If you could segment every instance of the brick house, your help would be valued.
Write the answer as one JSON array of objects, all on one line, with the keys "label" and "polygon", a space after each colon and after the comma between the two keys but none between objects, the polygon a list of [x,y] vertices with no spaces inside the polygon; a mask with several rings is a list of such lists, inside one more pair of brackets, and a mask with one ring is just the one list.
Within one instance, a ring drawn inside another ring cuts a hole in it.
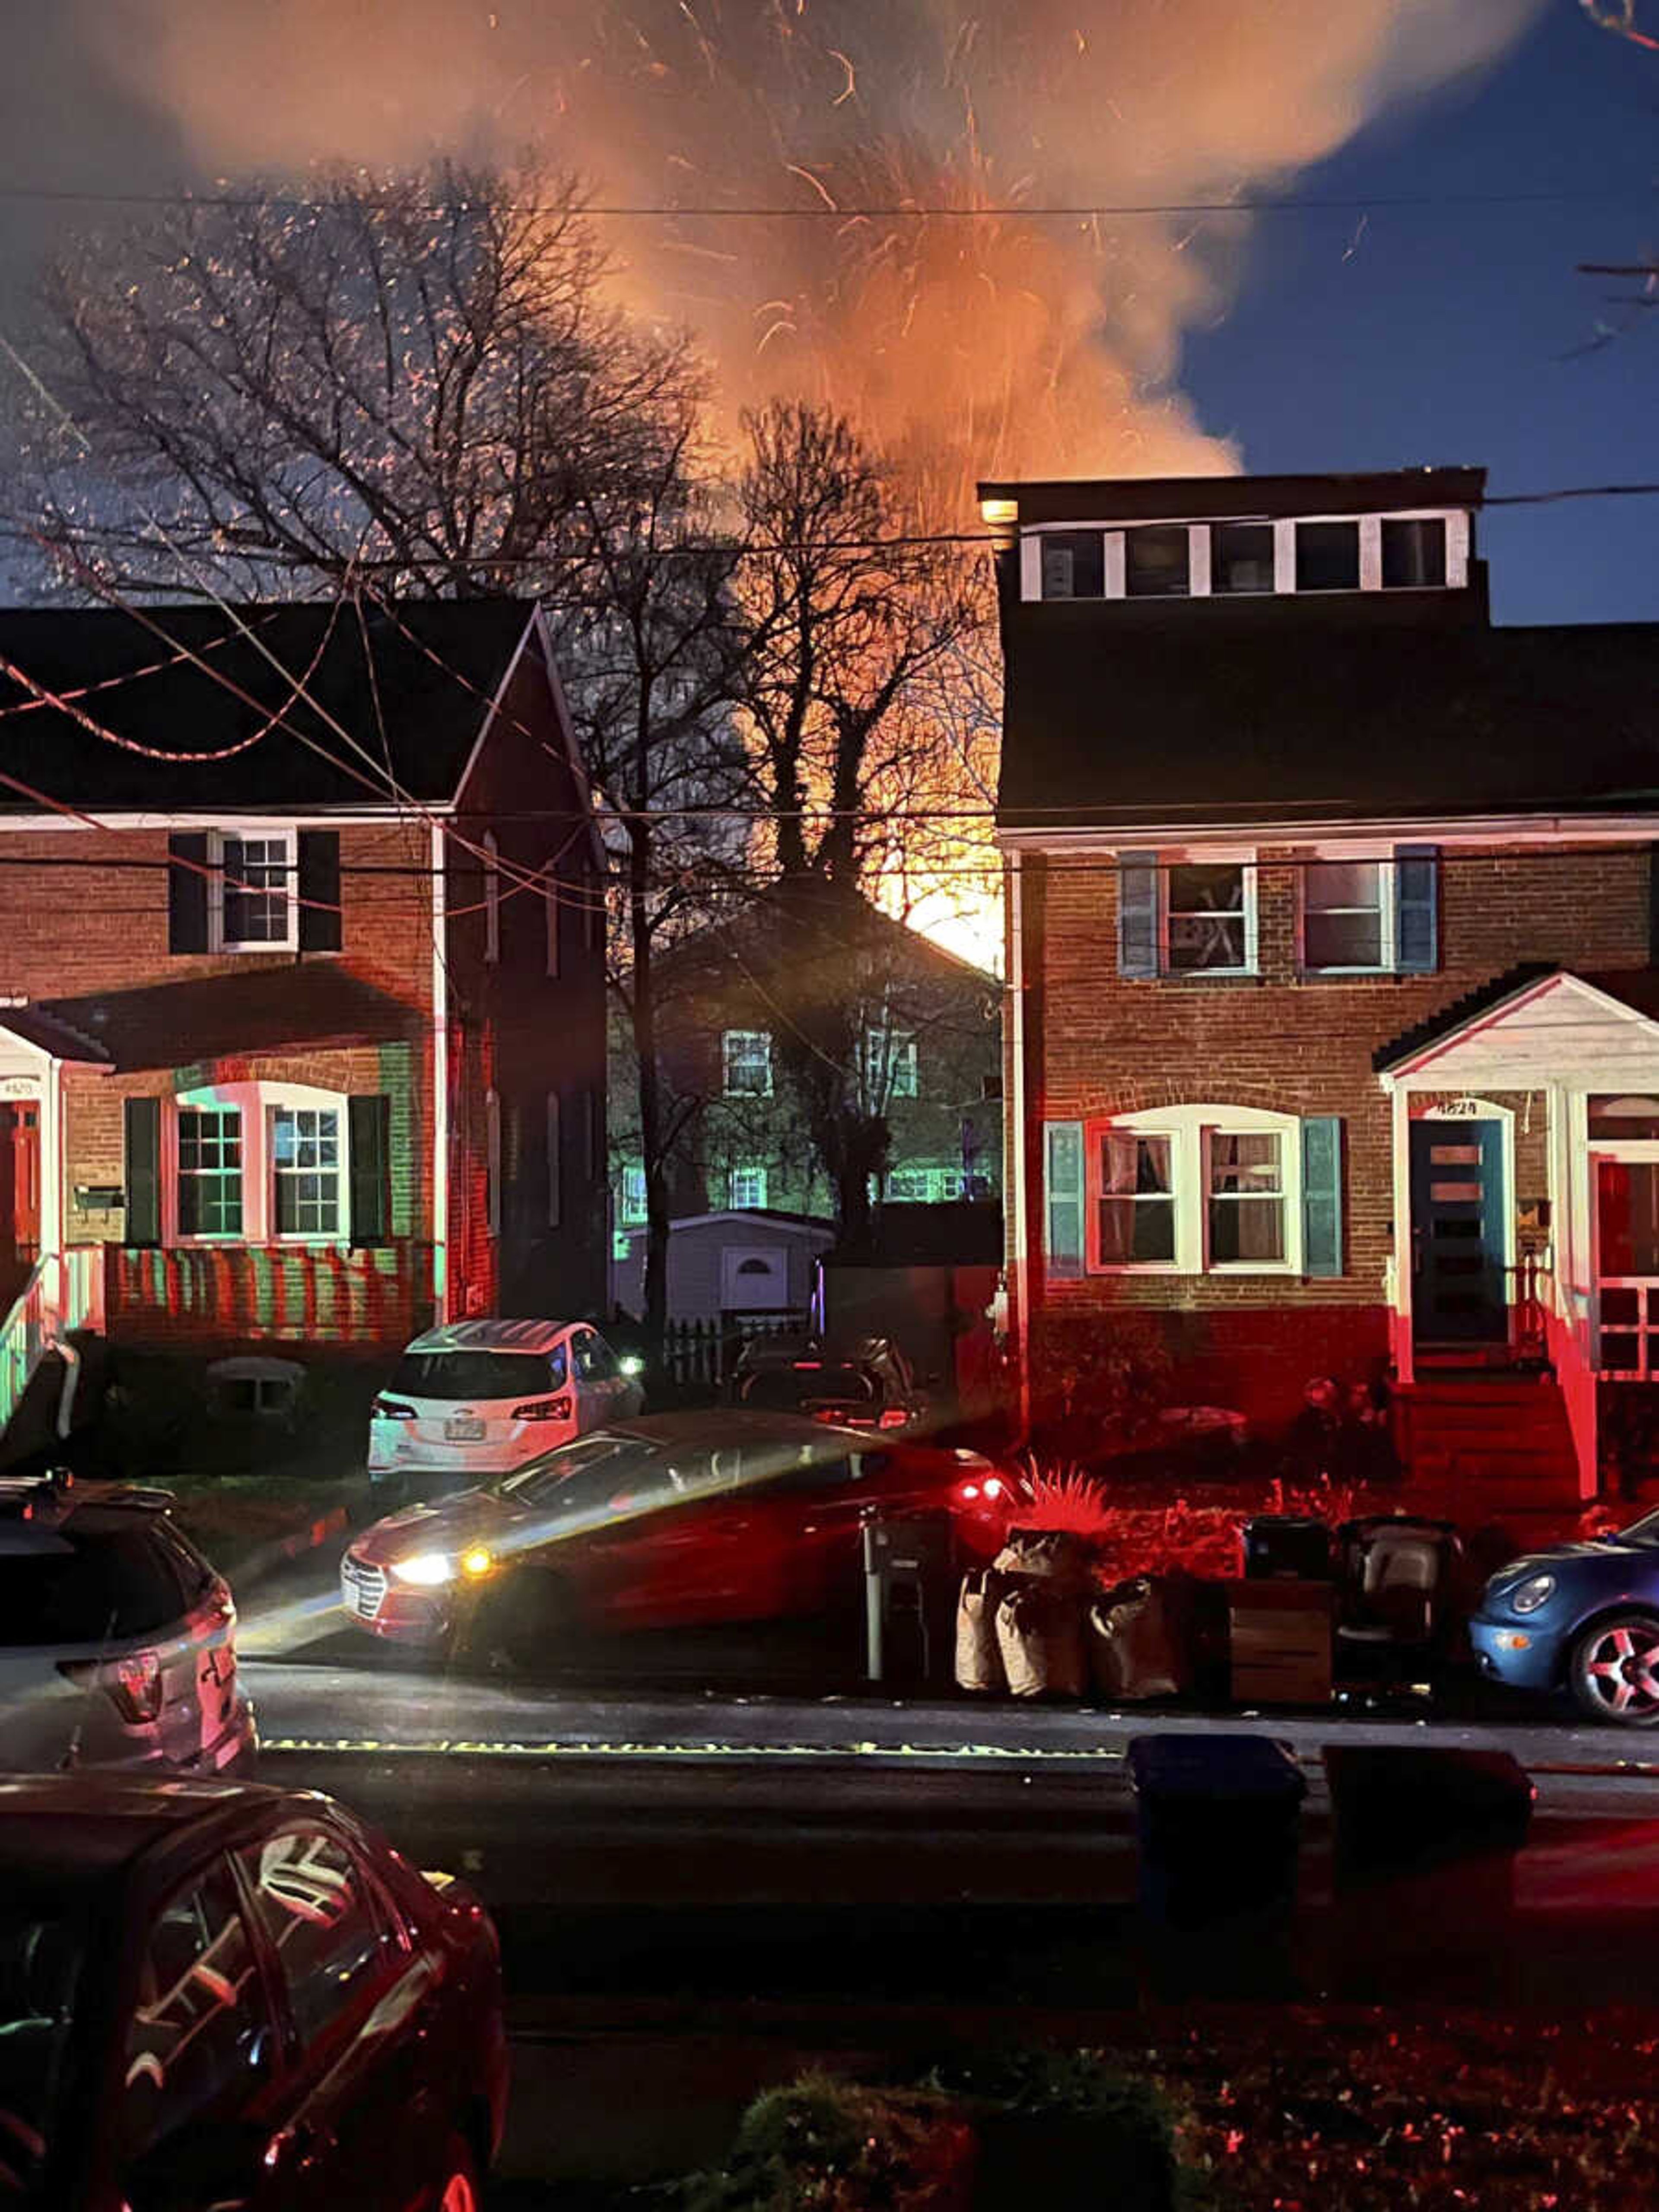
[{"label": "brick house", "polygon": [[384,1351],[438,1317],[598,1308],[605,1290],[603,873],[591,810],[541,618],[527,604],[328,605],[0,613],[0,1269],[13,1337],[27,1328],[20,1292],[71,1323],[103,1324],[112,1340],[210,1352],[276,1341]]},{"label": "brick house", "polygon": [[1509,1501],[1591,1495],[1607,1437],[1659,1364],[1659,625],[1495,629],[1474,539],[1484,472],[1435,468],[1371,475],[983,485],[981,501],[995,536],[1006,678],[998,836],[1006,864],[1009,1329],[1028,1402],[1042,1403],[1060,1364],[1115,1330],[1156,1347],[1182,1400],[1237,1407],[1267,1425],[1291,1417],[1311,1375],[1391,1379],[1415,1470],[1492,1481]]}]

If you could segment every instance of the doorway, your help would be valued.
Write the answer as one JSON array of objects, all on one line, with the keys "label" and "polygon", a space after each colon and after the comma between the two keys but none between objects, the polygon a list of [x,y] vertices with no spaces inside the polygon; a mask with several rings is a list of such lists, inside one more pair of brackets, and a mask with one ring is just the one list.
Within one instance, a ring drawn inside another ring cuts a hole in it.
[{"label": "doorway", "polygon": [[1505,1264],[1505,1181],[1502,1123],[1496,1120],[1451,1121],[1425,1118],[1411,1123],[1413,1335],[1417,1345],[1491,1345],[1508,1341],[1509,1317]]},{"label": "doorway", "polygon": [[0,1257],[31,1268],[39,1255],[40,1182],[40,1107],[34,1102],[0,1101]]}]

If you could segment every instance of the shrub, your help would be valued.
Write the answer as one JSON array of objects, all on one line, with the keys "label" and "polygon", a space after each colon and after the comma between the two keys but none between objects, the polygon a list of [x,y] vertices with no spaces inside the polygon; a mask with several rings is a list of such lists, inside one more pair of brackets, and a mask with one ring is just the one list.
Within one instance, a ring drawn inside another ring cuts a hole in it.
[{"label": "shrub", "polygon": [[972,2141],[969,2129],[946,2097],[935,2093],[879,2090],[811,2074],[787,2087],[762,2094],[745,2113],[726,2166],[696,2179],[684,2194],[685,2212],[943,2212],[964,2202]]}]

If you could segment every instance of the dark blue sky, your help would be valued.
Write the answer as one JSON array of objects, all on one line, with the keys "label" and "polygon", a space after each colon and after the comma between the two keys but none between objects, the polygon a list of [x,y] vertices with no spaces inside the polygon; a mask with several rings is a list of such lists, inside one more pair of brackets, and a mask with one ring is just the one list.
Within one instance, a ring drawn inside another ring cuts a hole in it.
[{"label": "dark blue sky", "polygon": [[[1449,462],[1487,465],[1491,494],[1619,481],[1659,481],[1659,313],[1630,312],[1626,335],[1572,359],[1618,312],[1608,295],[1636,288],[1574,273],[1580,260],[1638,261],[1659,250],[1659,58],[1595,29],[1568,0],[1555,0],[1534,30],[1489,78],[1380,125],[1296,185],[1305,198],[1561,191],[1614,197],[1529,205],[1373,209],[1350,257],[1358,214],[1310,212],[1260,219],[1240,294],[1221,326],[1189,342],[1179,374],[1206,428],[1239,439],[1248,469],[1285,471]],[[1512,623],[1659,618],[1659,496],[1490,512],[1480,526],[1498,620]]]}]

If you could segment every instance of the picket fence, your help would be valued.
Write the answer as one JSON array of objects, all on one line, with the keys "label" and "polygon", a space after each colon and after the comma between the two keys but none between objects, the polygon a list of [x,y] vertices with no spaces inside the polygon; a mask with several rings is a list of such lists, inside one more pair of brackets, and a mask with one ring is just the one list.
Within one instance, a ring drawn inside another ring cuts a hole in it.
[{"label": "picket fence", "polygon": [[664,1342],[664,1366],[667,1380],[678,1389],[718,1389],[726,1382],[745,1345],[771,1336],[799,1334],[808,1327],[808,1316],[804,1310],[755,1314],[728,1314],[717,1320],[684,1320],[667,1323]]}]

